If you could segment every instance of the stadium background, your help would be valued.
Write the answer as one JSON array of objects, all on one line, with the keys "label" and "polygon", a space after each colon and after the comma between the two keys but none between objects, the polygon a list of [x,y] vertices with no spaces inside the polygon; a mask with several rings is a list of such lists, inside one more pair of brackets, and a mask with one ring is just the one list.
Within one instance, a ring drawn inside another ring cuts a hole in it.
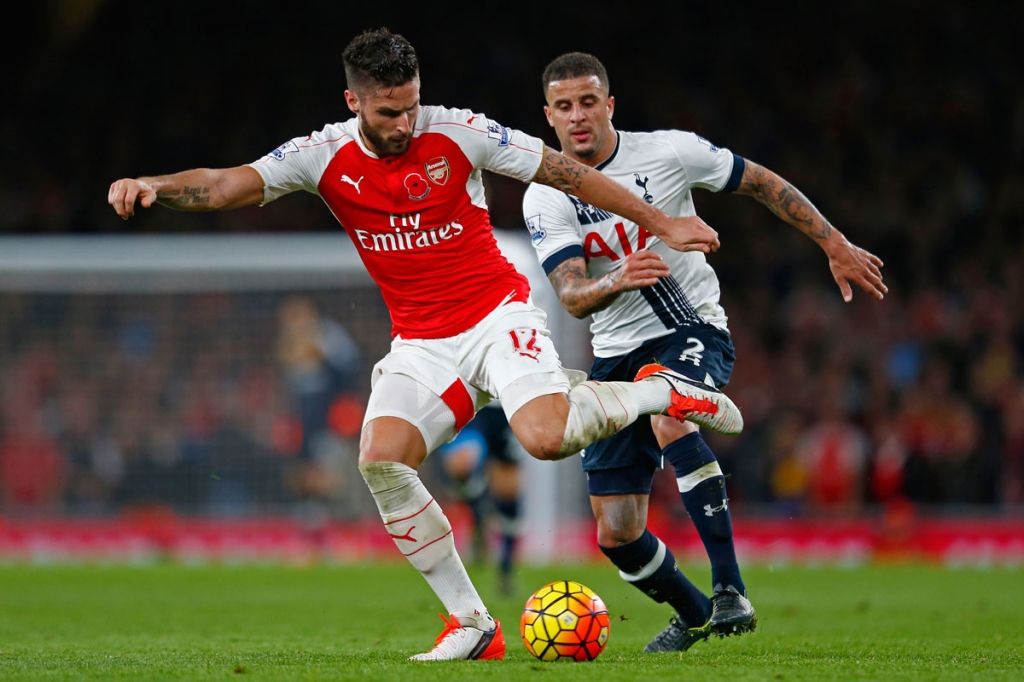
[{"label": "stadium background", "polygon": [[[730,392],[746,413],[747,429],[739,438],[711,438],[729,479],[741,553],[827,561],[922,555],[949,561],[1018,564],[1024,557],[1024,338],[1022,334],[1024,178],[1024,56],[1006,7],[973,12],[966,3],[917,1],[712,8],[691,3],[635,5],[613,13],[595,6],[556,18],[538,3],[381,9],[297,0],[284,9],[270,2],[177,3],[172,7],[112,0],[56,0],[28,6],[20,43],[10,43],[3,128],[8,143],[0,177],[0,553],[5,558],[212,556],[360,557],[390,550],[355,471],[355,428],[370,366],[387,347],[388,321],[373,287],[348,269],[339,245],[337,278],[321,255],[337,226],[315,198],[291,197],[262,209],[190,216],[157,208],[123,224],[104,202],[108,184],[118,177],[249,162],[288,139],[345,117],[340,50],[361,29],[384,24],[408,37],[421,53],[424,102],[471,108],[555,143],[543,119],[539,73],[548,60],[566,50],[592,51],[608,65],[620,129],[688,128],[782,174],[806,193],[851,240],[883,257],[890,293],[881,304],[856,291],[853,304],[843,306],[818,249],[751,200],[698,193],[697,210],[720,232],[724,248],[713,256],[739,357]],[[314,460],[325,467],[307,469],[280,347],[280,305],[293,293],[305,294],[347,331],[360,353]],[[592,543],[582,481],[572,463],[529,468],[529,527],[545,530],[527,546],[538,559],[580,551]],[[523,232],[517,182],[488,177],[493,219],[511,249]],[[696,548],[671,480],[661,480],[653,525]],[[585,324],[563,319],[547,300],[568,365],[587,366]],[[281,238],[256,245],[249,232]]]}]

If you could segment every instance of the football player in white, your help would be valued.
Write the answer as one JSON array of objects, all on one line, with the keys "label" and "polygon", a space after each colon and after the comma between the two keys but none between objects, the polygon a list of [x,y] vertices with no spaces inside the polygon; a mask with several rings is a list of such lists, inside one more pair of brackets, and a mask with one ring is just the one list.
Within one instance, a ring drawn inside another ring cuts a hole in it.
[{"label": "football player in white", "polygon": [[667,216],[592,169],[547,148],[542,141],[467,110],[420,105],[419,64],[414,48],[401,36],[382,28],[358,35],[342,52],[347,84],[345,98],[353,117],[291,140],[253,163],[227,168],[198,168],[168,175],[117,179],[108,190],[108,201],[124,220],[134,216],[136,202],[146,209],[156,203],[181,210],[206,211],[264,204],[301,189],[322,199],[350,237],[368,271],[377,283],[391,315],[394,339],[389,353],[373,368],[370,394],[360,442],[359,467],[394,543],[430,585],[451,616],[432,650],[413,657],[418,660],[502,659],[506,648],[500,625],[488,613],[456,550],[450,523],[421,480],[417,471],[429,453],[455,436],[487,402],[499,398],[514,433],[530,454],[540,459],[561,459],[629,424],[639,414],[666,413],[727,432],[738,432],[743,423],[737,407],[721,392],[669,370],[655,370],[652,379],[635,382],[583,382],[561,366],[546,327],[546,315],[532,304],[528,280],[501,254],[491,227],[480,169],[561,188],[589,202],[649,224],[650,230],[680,249],[717,250],[718,235],[698,218]]},{"label": "football player in white", "polygon": [[[625,579],[659,602],[667,602],[677,611],[668,628],[646,646],[648,652],[683,651],[712,634],[721,636],[754,631],[757,620],[737,564],[724,477],[720,466],[694,424],[646,415],[611,437],[587,447],[583,457],[600,546]],[[590,376],[597,381],[629,380],[662,366],[721,389],[729,380],[735,358],[716,275],[702,253],[674,251],[636,222],[534,183],[524,197],[524,216],[540,260],[565,309],[578,318],[592,316],[594,362]],[[603,172],[651,205],[677,217],[696,215],[690,189],[722,190],[754,197],[780,218],[803,232],[822,248],[845,301],[852,300],[851,282],[880,300],[886,292],[879,258],[850,243],[797,189],[776,174],[693,133],[675,130],[641,133],[616,131],[611,122],[615,106],[604,65],[590,54],[567,53],[550,62],[543,74],[545,113],[567,156]],[[703,541],[712,566],[712,595],[710,599],[680,572],[669,549],[646,528],[648,505],[654,473],[666,460],[673,466],[683,502]]]}]

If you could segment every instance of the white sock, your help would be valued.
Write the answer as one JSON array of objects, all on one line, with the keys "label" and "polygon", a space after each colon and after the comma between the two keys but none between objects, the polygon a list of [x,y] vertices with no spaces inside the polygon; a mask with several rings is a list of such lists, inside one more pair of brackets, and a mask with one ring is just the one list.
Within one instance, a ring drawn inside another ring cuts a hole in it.
[{"label": "white sock", "polygon": [[623,382],[607,382],[585,381],[572,388],[568,395],[570,407],[559,455],[567,457],[581,450],[596,441],[609,437],[636,420],[639,413],[637,404],[635,387],[639,385]]},{"label": "white sock", "polygon": [[628,385],[634,388],[632,394],[636,401],[639,414],[661,414],[671,405],[671,387],[665,379],[657,377],[650,377]]},{"label": "white sock", "polygon": [[358,466],[375,500],[386,528],[400,550],[423,576],[449,612],[458,616],[460,623],[485,630],[492,630],[494,625],[456,550],[450,523],[437,503],[426,489],[415,470],[403,464],[392,462],[370,462]]}]

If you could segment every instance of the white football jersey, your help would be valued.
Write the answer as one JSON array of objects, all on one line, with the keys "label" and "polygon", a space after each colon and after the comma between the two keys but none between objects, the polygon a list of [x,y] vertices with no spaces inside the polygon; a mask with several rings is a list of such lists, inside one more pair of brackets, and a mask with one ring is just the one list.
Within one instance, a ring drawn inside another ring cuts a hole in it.
[{"label": "white football jersey", "polygon": [[[727,331],[727,316],[719,302],[720,292],[718,278],[702,253],[676,251],[635,223],[589,205],[583,201],[546,186],[530,184],[523,201],[524,218],[546,274],[571,257],[585,257],[590,276],[596,279],[620,267],[626,256],[644,247],[658,253],[670,267],[673,275],[643,289],[622,293],[609,307],[592,315],[593,348],[595,357],[615,357],[628,353],[650,339],[659,338],[685,325],[708,323]],[[717,147],[695,133],[672,130],[645,133],[619,132],[615,152],[596,168],[670,216],[696,216],[691,194],[693,186],[716,191],[737,186],[745,163],[727,149]]]}]

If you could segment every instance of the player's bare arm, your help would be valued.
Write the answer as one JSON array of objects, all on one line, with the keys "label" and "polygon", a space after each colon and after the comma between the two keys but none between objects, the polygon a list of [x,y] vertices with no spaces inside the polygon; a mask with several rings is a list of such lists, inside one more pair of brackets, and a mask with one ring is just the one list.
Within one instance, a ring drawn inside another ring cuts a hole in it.
[{"label": "player's bare arm", "polygon": [[194,169],[169,175],[120,179],[111,184],[108,194],[108,202],[122,219],[126,220],[134,215],[136,201],[145,209],[156,203],[179,210],[196,211],[210,211],[236,208],[260,203],[263,198],[263,181],[258,172],[247,165],[222,169]]},{"label": "player's bare arm", "polygon": [[882,281],[881,269],[883,262],[876,256],[848,241],[798,189],[777,174],[747,159],[740,184],[735,193],[753,197],[781,219],[798,229],[816,242],[825,252],[829,260],[829,267],[845,301],[852,301],[851,282],[878,299],[882,299],[888,288]]},{"label": "player's bare arm", "polygon": [[566,310],[576,318],[582,319],[608,307],[621,293],[654,285],[659,279],[671,275],[670,269],[657,253],[647,250],[641,250],[626,257],[621,267],[599,278],[589,278],[584,258],[571,258],[560,264],[549,274],[548,278]]},{"label": "player's bare arm", "polygon": [[720,245],[717,233],[698,217],[671,217],[646,203],[623,186],[594,169],[551,149],[546,148],[539,168],[532,181],[549,186],[579,198],[593,206],[623,217],[642,226],[672,248],[681,251],[700,251],[706,253],[717,251]]}]

